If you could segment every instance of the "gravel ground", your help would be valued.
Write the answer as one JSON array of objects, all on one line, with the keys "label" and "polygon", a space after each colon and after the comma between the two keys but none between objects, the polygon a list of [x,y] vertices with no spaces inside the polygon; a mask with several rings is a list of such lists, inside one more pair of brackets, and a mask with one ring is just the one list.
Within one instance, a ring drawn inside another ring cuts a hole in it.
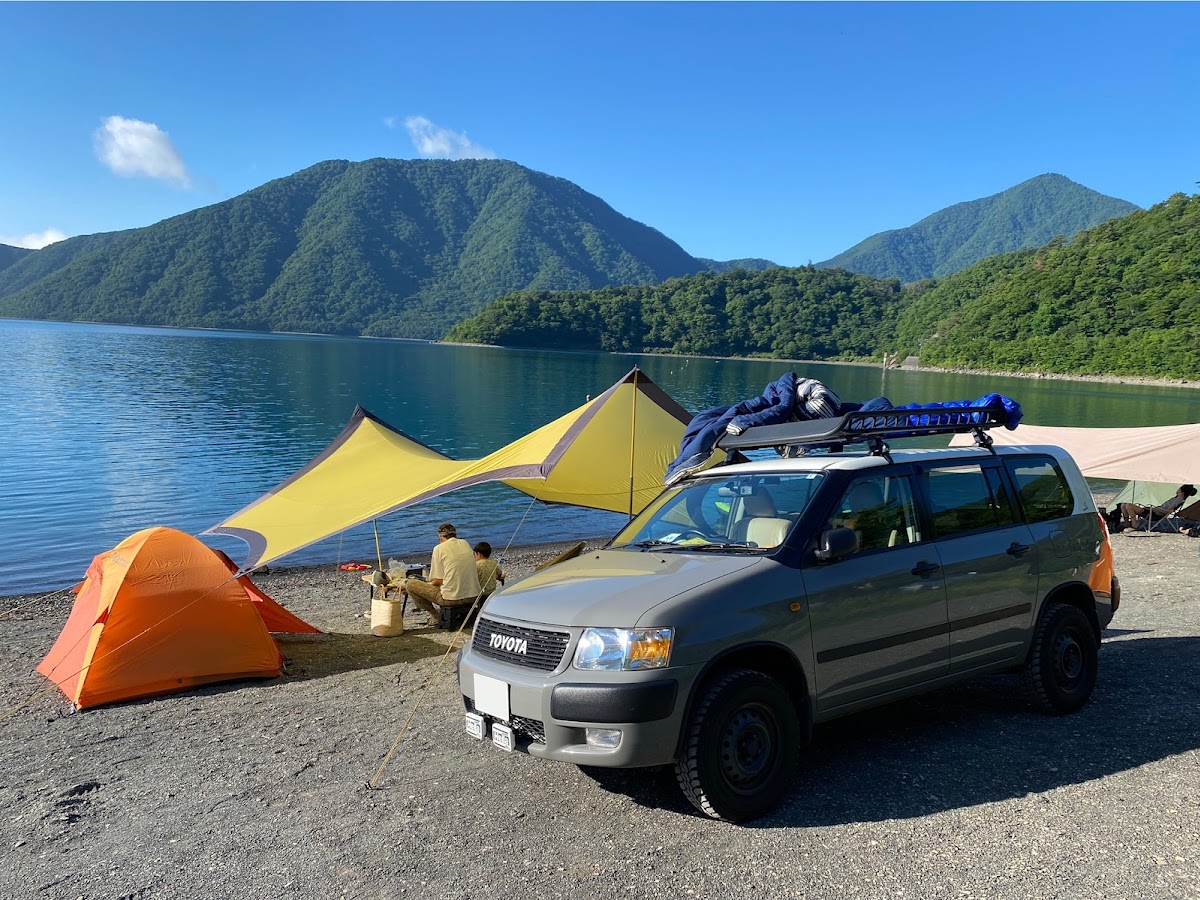
[{"label": "gravel ground", "polygon": [[[77,713],[32,670],[66,620],[69,598],[10,598],[0,601],[0,633],[8,649],[0,665],[5,716],[0,734],[0,846],[8,852],[0,874],[0,898],[569,897],[1159,898],[1200,896],[1200,597],[1196,588],[1199,542],[1171,534],[1120,534],[1113,539],[1124,599],[1101,653],[1101,678],[1092,702],[1079,714],[1056,719],[1027,711],[1015,677],[994,677],[822,725],[793,788],[776,814],[743,828],[706,820],[691,810],[668,770],[595,773],[500,752],[463,736],[448,633],[424,627],[424,614],[410,612],[405,636],[383,640],[369,635],[368,594],[358,575],[329,568],[273,571],[255,579],[269,594],[330,634],[282,639],[290,675],[269,681],[245,681]],[[510,571],[519,575],[558,549],[538,546],[507,554]],[[410,715],[412,722],[375,787],[368,786]]]}]

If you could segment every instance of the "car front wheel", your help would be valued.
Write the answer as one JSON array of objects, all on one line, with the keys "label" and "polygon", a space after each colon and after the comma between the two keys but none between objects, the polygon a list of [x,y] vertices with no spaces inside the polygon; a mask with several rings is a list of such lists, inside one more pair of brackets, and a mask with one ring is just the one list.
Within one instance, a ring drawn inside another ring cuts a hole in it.
[{"label": "car front wheel", "polygon": [[761,816],[778,805],[799,761],[800,729],[796,711],[786,690],[773,678],[752,670],[740,669],[723,674],[705,688],[688,723],[682,753],[676,764],[676,777],[683,792],[697,809],[711,817],[739,823]]}]

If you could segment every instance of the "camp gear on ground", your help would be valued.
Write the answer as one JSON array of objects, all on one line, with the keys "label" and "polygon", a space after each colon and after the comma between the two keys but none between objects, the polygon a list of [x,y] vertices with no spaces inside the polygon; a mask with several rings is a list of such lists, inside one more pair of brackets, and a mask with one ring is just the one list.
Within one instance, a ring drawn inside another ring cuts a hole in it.
[{"label": "camp gear on ground", "polygon": [[379,587],[372,599],[371,614],[371,631],[373,635],[380,637],[388,637],[403,634],[404,630],[403,615],[403,605],[400,598],[392,599],[384,597],[383,587]]}]

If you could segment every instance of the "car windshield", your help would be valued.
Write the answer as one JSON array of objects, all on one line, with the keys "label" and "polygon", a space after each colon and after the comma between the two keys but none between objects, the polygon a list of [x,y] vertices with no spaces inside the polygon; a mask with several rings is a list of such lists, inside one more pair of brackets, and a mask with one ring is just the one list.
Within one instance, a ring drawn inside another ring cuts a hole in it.
[{"label": "car windshield", "polygon": [[666,491],[614,538],[611,547],[618,548],[695,551],[700,552],[761,552],[779,546],[808,505],[824,476],[819,472],[789,474],[746,474],[722,477],[703,477],[688,481]]}]

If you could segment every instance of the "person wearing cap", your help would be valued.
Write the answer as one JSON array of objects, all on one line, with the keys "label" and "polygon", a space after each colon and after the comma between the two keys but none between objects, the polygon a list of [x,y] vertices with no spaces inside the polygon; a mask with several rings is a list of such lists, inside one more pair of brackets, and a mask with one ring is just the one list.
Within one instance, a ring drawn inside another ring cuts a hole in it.
[{"label": "person wearing cap", "polygon": [[414,578],[405,578],[402,587],[403,592],[413,599],[415,604],[430,615],[432,624],[436,624],[439,617],[439,607],[454,607],[472,604],[481,592],[473,550],[467,541],[458,537],[454,524],[446,523],[438,527],[439,544],[433,549],[428,581]]}]

